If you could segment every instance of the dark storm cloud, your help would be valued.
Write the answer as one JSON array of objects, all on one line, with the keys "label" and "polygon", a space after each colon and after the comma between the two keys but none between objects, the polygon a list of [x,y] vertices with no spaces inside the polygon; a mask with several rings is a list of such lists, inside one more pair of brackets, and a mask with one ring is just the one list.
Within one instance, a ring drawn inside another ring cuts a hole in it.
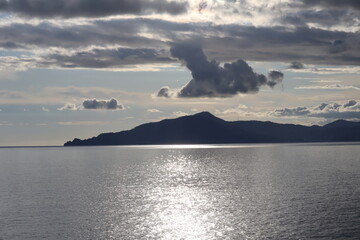
[{"label": "dark storm cloud", "polygon": [[83,105],[84,109],[93,110],[119,110],[124,109],[124,106],[118,103],[119,102],[115,99],[113,98],[109,100],[108,100],[88,99],[84,101],[82,105]]},{"label": "dark storm cloud", "polygon": [[[204,50],[210,58],[223,62],[232,62],[240,56],[244,59],[258,61],[278,61],[289,62],[299,60],[307,64],[360,65],[360,38],[358,33],[325,30],[305,27],[288,28],[282,27],[265,27],[243,26],[233,24],[227,25],[221,25],[198,23],[179,23],[156,19],[138,19],[123,19],[90,21],[86,24],[69,25],[65,27],[47,22],[35,25],[29,24],[12,24],[0,26],[0,47],[7,49],[25,49],[48,48],[52,47],[69,49],[100,48],[105,48],[110,45],[120,45],[128,48],[139,49],[147,48],[156,49],[168,49],[170,42],[179,42],[190,39],[202,38]],[[82,58],[83,64],[74,64],[74,66],[81,65],[89,65],[95,59],[84,59],[87,57],[92,58],[92,54],[84,54]],[[60,56],[52,55],[47,58],[55,57],[55,62]],[[117,64],[103,64],[112,66]],[[81,58],[75,55],[71,57]]]},{"label": "dark storm cloud", "polygon": [[305,68],[304,64],[301,64],[303,63],[297,61],[293,61],[293,63],[292,61],[289,67],[291,69],[297,69],[295,70],[303,69]]},{"label": "dark storm cloud", "polygon": [[164,50],[148,49],[144,49],[119,48],[115,49],[94,49],[90,51],[83,51],[70,55],[56,54],[52,54],[44,57],[42,61],[38,62],[38,65],[43,66],[53,66],[65,68],[95,68],[97,69],[104,68],[121,67],[129,65],[145,64],[154,63],[161,63],[172,62],[174,61],[167,56],[168,53]]},{"label": "dark storm cloud", "polygon": [[129,46],[149,45],[153,46],[157,46],[161,45],[161,41],[139,36],[139,32],[150,23],[151,26],[151,21],[147,21],[141,19],[133,20],[96,21],[81,25],[74,25],[63,27],[53,24],[45,22],[37,25],[27,24],[13,24],[2,26],[0,28],[0,34],[1,36],[0,43],[11,43],[12,49],[14,44],[27,48],[40,47],[38,48],[51,47],[76,48],[90,46],[102,46],[110,44],[123,44]]},{"label": "dark storm cloud", "polygon": [[336,40],[348,42],[351,39],[359,39],[359,33],[355,33],[340,31],[334,31],[305,27],[288,28],[282,27],[259,27],[231,25],[223,25],[213,27],[226,36],[221,38],[217,37],[208,38],[204,40],[205,50],[209,49],[213,53],[210,57],[214,57],[221,59],[232,54],[238,54],[249,60],[262,61],[293,61],[298,59],[307,64],[321,64],[344,65],[360,65],[360,48],[355,44],[350,44],[351,47],[346,49],[345,54],[338,55],[334,54],[329,54],[329,50]]},{"label": "dark storm cloud", "polygon": [[0,0],[0,10],[33,17],[47,18],[56,17],[66,18],[77,17],[98,17],[123,14],[141,14],[164,13],[175,15],[187,12],[188,3],[184,1],[180,2],[165,0],[84,0]]},{"label": "dark storm cloud", "polygon": [[[269,78],[268,78],[262,74],[255,73],[251,67],[244,61],[240,59],[234,62],[229,63],[225,63],[222,68],[215,60],[209,61],[198,43],[194,42],[172,44],[170,51],[172,56],[182,61],[191,72],[193,79],[184,87],[178,92],[178,97],[227,97],[235,95],[239,93],[258,92],[260,87],[266,85],[273,87],[283,79],[283,75],[281,72],[273,71],[269,73]],[[158,96],[168,97],[170,90],[167,88],[163,88],[159,91]]]},{"label": "dark storm cloud", "polygon": [[317,106],[313,107],[302,107],[290,108],[278,109],[273,112],[272,115],[280,117],[287,117],[300,116],[313,117],[329,119],[336,119],[340,118],[345,119],[360,119],[360,103],[354,100],[350,100],[350,101],[344,104],[332,103],[323,103]]},{"label": "dark storm cloud", "polygon": [[[49,22],[44,22],[37,24],[15,23],[7,25],[0,26],[0,44],[5,48],[14,48],[14,46],[24,49],[38,47],[38,48],[51,47],[74,48],[93,46],[99,46],[119,44],[124,46],[142,48],[152,46],[150,47],[169,46],[159,38],[179,39],[183,33],[187,32],[196,35],[205,31],[212,31],[211,28],[206,30],[206,26],[184,23],[179,23],[155,19],[149,19],[137,18],[135,19],[126,19],[104,20],[90,21],[84,24],[79,24],[69,25],[65,27]],[[149,33],[148,37],[140,36],[145,33]]]}]

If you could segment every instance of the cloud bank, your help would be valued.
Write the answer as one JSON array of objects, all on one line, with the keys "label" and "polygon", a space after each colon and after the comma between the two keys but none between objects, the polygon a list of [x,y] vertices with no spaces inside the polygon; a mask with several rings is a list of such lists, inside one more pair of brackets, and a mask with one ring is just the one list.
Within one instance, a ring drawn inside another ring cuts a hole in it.
[{"label": "cloud bank", "polygon": [[[199,44],[192,42],[188,42],[184,43],[177,43],[173,44],[170,50],[172,57],[176,58],[184,63],[184,64],[191,72],[193,79],[177,93],[177,97],[187,98],[204,97],[229,97],[241,93],[254,93],[258,92],[260,87],[266,85],[272,88],[283,80],[283,73],[276,71],[269,72],[268,77],[262,74],[256,74],[253,70],[245,61],[240,59],[234,62],[228,63],[225,63],[222,68],[219,63],[214,60],[210,61],[207,58]],[[171,89],[167,87],[163,87],[158,93],[157,96],[162,97],[171,97],[173,94]]]},{"label": "cloud bank", "polygon": [[351,100],[346,103],[342,104],[336,103],[323,103],[317,106],[313,107],[302,107],[290,108],[278,109],[271,113],[271,115],[279,117],[296,117],[300,116],[313,117],[329,119],[360,119],[360,102],[355,100]]},{"label": "cloud bank", "polygon": [[45,0],[0,0],[0,10],[2,11],[9,12],[32,17],[48,18],[55,17],[67,18],[80,17],[99,17],[115,15],[132,14],[140,15],[158,13],[165,13],[173,15],[184,13],[187,11],[188,4],[184,1],[180,2],[176,1],[162,0],[85,0],[57,0],[53,1]]},{"label": "cloud bank", "polygon": [[125,18],[121,19],[108,19],[92,20],[63,24],[55,21],[25,22],[10,22],[0,25],[0,49],[29,53],[20,57],[8,56],[4,55],[1,61],[12,62],[18,62],[13,66],[26,65],[30,68],[50,68],[54,67],[65,68],[92,68],[94,65],[102,69],[133,64],[148,64],[149,62],[166,63],[170,62],[169,55],[169,42],[181,42],[185,39],[201,39],[203,43],[203,48],[210,59],[216,59],[221,62],[232,62],[240,56],[244,59],[255,61],[278,61],[287,62],[300,61],[304,64],[360,65],[360,38],[358,33],[341,30],[336,31],[305,26],[290,27],[282,26],[252,26],[236,24],[217,24],[216,22],[205,24],[201,22],[177,22],[161,19],[137,18]]}]

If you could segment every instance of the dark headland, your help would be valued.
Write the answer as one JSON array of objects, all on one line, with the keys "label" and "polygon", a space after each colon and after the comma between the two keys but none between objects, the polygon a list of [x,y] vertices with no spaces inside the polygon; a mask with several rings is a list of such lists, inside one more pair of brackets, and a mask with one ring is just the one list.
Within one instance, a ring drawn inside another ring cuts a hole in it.
[{"label": "dark headland", "polygon": [[83,140],[76,138],[72,141],[65,142],[64,146],[114,145],[147,145],[170,144],[217,144],[240,143],[280,143],[303,142],[335,142],[360,141],[360,122],[354,122],[342,120],[338,120],[324,126],[306,126],[290,124],[280,124],[271,122],[253,121],[226,121],[216,117],[208,112],[202,112],[194,115],[181,117],[174,119],[168,119],[157,122],[149,123],[138,126],[131,130],[112,133],[103,133],[95,137]]}]

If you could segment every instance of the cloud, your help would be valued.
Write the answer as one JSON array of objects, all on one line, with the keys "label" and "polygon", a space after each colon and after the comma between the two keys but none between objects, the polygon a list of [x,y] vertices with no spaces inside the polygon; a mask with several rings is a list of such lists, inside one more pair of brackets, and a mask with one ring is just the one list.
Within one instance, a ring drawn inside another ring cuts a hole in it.
[{"label": "cloud", "polygon": [[268,118],[268,112],[264,111],[258,112],[250,110],[247,106],[241,104],[234,108],[230,108],[223,110],[221,110],[217,109],[215,113],[216,114],[220,116],[222,116],[226,118],[228,117],[232,117],[236,116],[237,118],[238,121],[240,116],[242,118],[253,119],[251,120],[258,119],[263,119],[261,120]]},{"label": "cloud", "polygon": [[336,8],[340,7],[351,8],[360,9],[360,2],[357,0],[340,0],[342,1],[336,0],[300,0],[302,1],[304,5],[313,6],[333,7],[337,7]]},{"label": "cloud", "polygon": [[300,9],[300,10],[293,12],[287,13],[278,20],[297,26],[301,27],[305,27],[311,25],[316,25],[320,27],[324,27],[329,28],[335,26],[347,26],[351,27],[357,24],[358,11],[347,9],[338,9],[308,9],[304,10]]},{"label": "cloud", "polygon": [[61,18],[84,17],[101,17],[114,15],[133,14],[140,15],[156,13],[165,13],[173,15],[181,14],[187,12],[188,3],[185,1],[153,0],[100,0],[102,1],[94,0],[58,0],[54,1],[44,0],[0,0],[0,10],[4,11],[32,17],[47,18],[59,17]]},{"label": "cloud", "polygon": [[267,85],[271,87],[272,88],[277,84],[282,82],[284,77],[284,74],[282,72],[276,71],[270,71],[268,74],[268,80]]},{"label": "cloud", "polygon": [[190,115],[188,113],[181,111],[175,111],[177,112],[173,112],[173,115],[177,117],[180,117]]},{"label": "cloud", "polygon": [[331,85],[323,85],[305,86],[301,86],[295,87],[295,89],[304,90],[360,90],[360,88],[358,87],[352,86],[348,86],[340,84],[333,84]]},{"label": "cloud", "polygon": [[335,103],[323,103],[314,107],[300,107],[290,108],[278,109],[269,114],[269,115],[280,117],[298,117],[300,116],[313,117],[329,119],[360,119],[360,102],[355,100],[351,100],[343,104]]},{"label": "cloud", "polygon": [[154,113],[161,113],[163,112],[157,109],[148,109],[147,112]]},{"label": "cloud", "polygon": [[[201,38],[203,42],[203,49],[211,59],[216,59],[221,62],[232,62],[240,56],[244,59],[258,61],[284,61],[288,62],[300,60],[305,64],[360,65],[360,48],[358,34],[353,32],[327,30],[306,26],[289,28],[284,26],[253,26],[234,24],[224,24],[196,22],[176,22],[159,19],[137,18],[124,18],[120,19],[111,19],[91,20],[64,24],[52,21],[32,22],[17,22],[0,25],[0,47],[7,49],[15,49],[27,51],[27,57],[15,58],[13,66],[18,66],[22,63],[29,67],[50,67],[54,66],[80,68],[96,66],[100,68],[112,67],[132,63],[146,64],[150,62],[163,63],[169,63],[168,52],[169,42],[180,42],[187,39]],[[7,62],[11,62],[10,56],[6,56]],[[122,59],[121,56],[131,56]]]},{"label": "cloud", "polygon": [[143,48],[138,49],[126,48],[117,48],[115,49],[93,49],[89,51],[83,51],[77,52],[70,54],[51,54],[44,57],[38,64],[40,66],[54,66],[64,68],[90,68],[94,69],[113,68],[121,68],[125,66],[132,65],[142,64],[157,63],[169,63],[174,61],[167,56],[167,52],[164,50],[149,49]]},{"label": "cloud", "polygon": [[[215,60],[209,61],[198,43],[194,42],[187,42],[185,43],[177,43],[173,44],[170,50],[172,56],[182,61],[191,72],[193,79],[177,93],[177,97],[229,97],[241,93],[245,93],[258,92],[260,87],[266,85],[272,87],[283,81],[283,73],[276,71],[269,72],[268,78],[262,74],[255,73],[251,67],[244,61],[240,59],[234,62],[229,63],[225,63],[222,68]],[[164,87],[156,94],[160,97],[171,97],[171,91],[168,87]]]},{"label": "cloud", "polygon": [[6,121],[0,121],[0,126],[12,126],[13,124],[13,123]]},{"label": "cloud", "polygon": [[357,102],[354,100],[350,100],[349,102],[343,105],[345,109],[346,108],[353,107],[357,105]]},{"label": "cloud", "polygon": [[303,69],[305,68],[304,64],[301,64],[303,63],[297,61],[293,61],[293,63],[292,61],[289,67],[290,69],[294,69],[298,70],[299,69]]},{"label": "cloud", "polygon": [[208,3],[205,1],[201,1],[198,5],[198,12],[200,13],[208,7]]},{"label": "cloud", "polygon": [[290,108],[278,109],[274,111],[274,115],[277,116],[283,116],[281,117],[287,116],[285,117],[292,116],[302,116],[307,115],[311,112],[305,107],[297,107],[295,108]]},{"label": "cloud", "polygon": [[348,38],[333,41],[329,48],[329,52],[333,54],[335,54],[352,51],[359,51],[360,49],[360,36],[358,35],[354,35],[356,36],[346,37]]},{"label": "cloud", "polygon": [[102,125],[106,125],[110,123],[111,122],[101,121],[79,121],[71,122],[73,121],[68,121],[66,122],[56,122],[57,125],[68,126],[85,126]]},{"label": "cloud", "polygon": [[62,107],[58,108],[59,111],[66,111],[64,110],[75,111],[80,109],[76,106],[76,104],[71,103],[67,103]]},{"label": "cloud", "polygon": [[175,96],[176,96],[176,91],[175,91],[171,89],[167,86],[165,86],[161,88],[156,95],[158,97],[162,97],[169,98]]},{"label": "cloud", "polygon": [[124,109],[124,106],[118,103],[118,100],[111,98],[110,100],[106,100],[88,99],[83,101],[82,106],[85,108],[83,109],[92,110],[120,110]]}]

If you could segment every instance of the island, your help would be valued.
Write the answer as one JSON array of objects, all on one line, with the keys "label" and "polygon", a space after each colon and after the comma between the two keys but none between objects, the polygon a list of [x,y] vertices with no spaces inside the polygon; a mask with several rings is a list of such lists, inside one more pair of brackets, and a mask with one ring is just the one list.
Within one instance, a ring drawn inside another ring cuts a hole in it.
[{"label": "island", "polygon": [[108,133],[103,133],[95,137],[83,140],[76,138],[72,141],[65,142],[64,146],[81,146],[104,145],[152,145],[175,144],[222,144],[245,143],[285,143],[308,142],[343,142],[360,141],[360,122],[355,122],[343,120],[338,120],[323,126],[307,126],[291,124],[282,124],[266,121],[226,121],[215,116],[208,112],[203,112],[192,115],[185,116],[174,119],[167,119],[157,122],[148,123],[140,125],[130,130]]}]

